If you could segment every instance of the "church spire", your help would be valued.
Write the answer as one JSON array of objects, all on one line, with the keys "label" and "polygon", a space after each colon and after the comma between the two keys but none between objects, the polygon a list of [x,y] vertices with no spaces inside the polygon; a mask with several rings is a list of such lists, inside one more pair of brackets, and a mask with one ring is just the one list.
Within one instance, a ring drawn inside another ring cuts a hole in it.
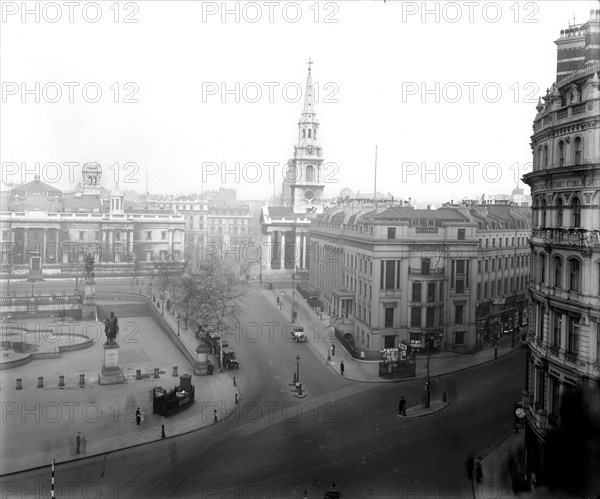
[{"label": "church spire", "polygon": [[306,82],[305,95],[304,108],[302,114],[302,121],[315,121],[315,97],[311,71],[311,66],[314,62],[309,58],[308,63],[308,73]]}]

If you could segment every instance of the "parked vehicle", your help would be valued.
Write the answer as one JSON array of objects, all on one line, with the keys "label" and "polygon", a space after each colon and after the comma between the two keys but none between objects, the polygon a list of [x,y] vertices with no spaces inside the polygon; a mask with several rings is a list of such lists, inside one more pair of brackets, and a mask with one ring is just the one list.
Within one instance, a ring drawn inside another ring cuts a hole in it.
[{"label": "parked vehicle", "polygon": [[307,337],[304,332],[304,327],[298,324],[292,324],[292,338],[297,342],[305,342],[307,341]]},{"label": "parked vehicle", "polygon": [[235,351],[231,348],[223,348],[223,365],[226,370],[235,369],[239,369],[239,363],[236,357]]}]

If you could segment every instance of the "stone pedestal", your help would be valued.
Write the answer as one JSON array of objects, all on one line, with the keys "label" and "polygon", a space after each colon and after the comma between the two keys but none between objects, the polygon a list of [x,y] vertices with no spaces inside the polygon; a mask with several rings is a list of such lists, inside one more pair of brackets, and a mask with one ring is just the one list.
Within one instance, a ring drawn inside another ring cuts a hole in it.
[{"label": "stone pedestal", "polygon": [[95,288],[95,283],[94,279],[90,277],[86,277],[84,281],[84,291],[82,307],[82,319],[85,321],[96,321],[97,319],[96,299]]},{"label": "stone pedestal", "polygon": [[103,385],[124,383],[124,376],[122,371],[118,365],[118,353],[119,345],[116,343],[106,343],[103,345],[104,351],[104,362],[99,377],[99,384]]},{"label": "stone pedestal", "polygon": [[209,348],[204,345],[199,345],[196,350],[197,355],[197,359],[194,368],[194,375],[208,375],[208,360]]}]

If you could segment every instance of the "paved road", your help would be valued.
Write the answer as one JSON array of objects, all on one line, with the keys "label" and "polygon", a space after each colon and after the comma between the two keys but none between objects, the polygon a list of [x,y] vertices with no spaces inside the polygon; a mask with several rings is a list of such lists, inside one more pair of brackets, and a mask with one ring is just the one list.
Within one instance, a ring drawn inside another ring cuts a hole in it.
[{"label": "paved road", "polygon": [[[251,291],[246,300],[244,316],[237,343],[234,334],[229,333],[229,341],[238,352],[241,366],[237,379],[242,397],[238,413],[227,421],[197,432],[83,461],[59,466],[56,485],[61,488],[61,497],[82,497],[300,497],[304,487],[309,490],[311,498],[322,497],[327,483],[335,480],[346,497],[472,497],[464,466],[469,453],[478,453],[493,445],[510,431],[512,403],[519,398],[523,376],[523,358],[518,351],[494,363],[446,376],[433,382],[433,397],[438,399],[445,388],[452,403],[445,411],[419,419],[399,420],[396,416],[398,398],[403,394],[410,405],[418,404],[423,387],[420,381],[383,385],[356,383],[343,379],[326,367],[307,344],[290,343],[282,335],[283,317],[257,294]],[[3,478],[3,497],[27,497],[24,490],[30,490],[33,497],[42,497],[49,484],[49,468]],[[300,377],[308,392],[306,399],[295,399],[289,389],[297,354],[301,356]]]}]

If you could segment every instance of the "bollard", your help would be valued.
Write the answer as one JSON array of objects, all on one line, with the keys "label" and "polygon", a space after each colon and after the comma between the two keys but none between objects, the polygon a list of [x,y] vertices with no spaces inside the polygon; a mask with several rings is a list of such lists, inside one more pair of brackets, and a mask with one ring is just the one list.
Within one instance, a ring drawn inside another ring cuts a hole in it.
[{"label": "bollard", "polygon": [[302,384],[299,384],[298,391],[300,393],[298,393],[301,397],[302,395]]},{"label": "bollard", "polygon": [[137,369],[136,372],[136,378],[134,379],[138,380],[141,380],[142,378],[141,373],[141,369]]},{"label": "bollard", "polygon": [[80,377],[79,382],[79,386],[82,387],[85,385],[85,374],[80,374],[79,377]]},{"label": "bollard", "polygon": [[159,378],[159,368],[154,368],[154,378]]},{"label": "bollard", "polygon": [[161,426],[161,436],[164,440],[166,437],[165,432],[165,428],[163,423]]},{"label": "bollard", "polygon": [[173,372],[172,376],[175,377],[179,376],[178,375],[178,366],[174,366],[173,368]]},{"label": "bollard", "polygon": [[17,378],[16,381],[17,384],[16,387],[17,390],[21,390],[22,388],[22,378]]},{"label": "bollard", "polygon": [[37,388],[43,388],[44,386],[43,381],[43,377],[38,377],[38,383]]},{"label": "bollard", "polygon": [[442,398],[442,402],[445,403],[447,402],[447,395],[446,390],[444,390]]},{"label": "bollard", "polygon": [[65,386],[64,379],[64,375],[59,375],[59,381],[58,385],[59,387],[63,387]]}]

